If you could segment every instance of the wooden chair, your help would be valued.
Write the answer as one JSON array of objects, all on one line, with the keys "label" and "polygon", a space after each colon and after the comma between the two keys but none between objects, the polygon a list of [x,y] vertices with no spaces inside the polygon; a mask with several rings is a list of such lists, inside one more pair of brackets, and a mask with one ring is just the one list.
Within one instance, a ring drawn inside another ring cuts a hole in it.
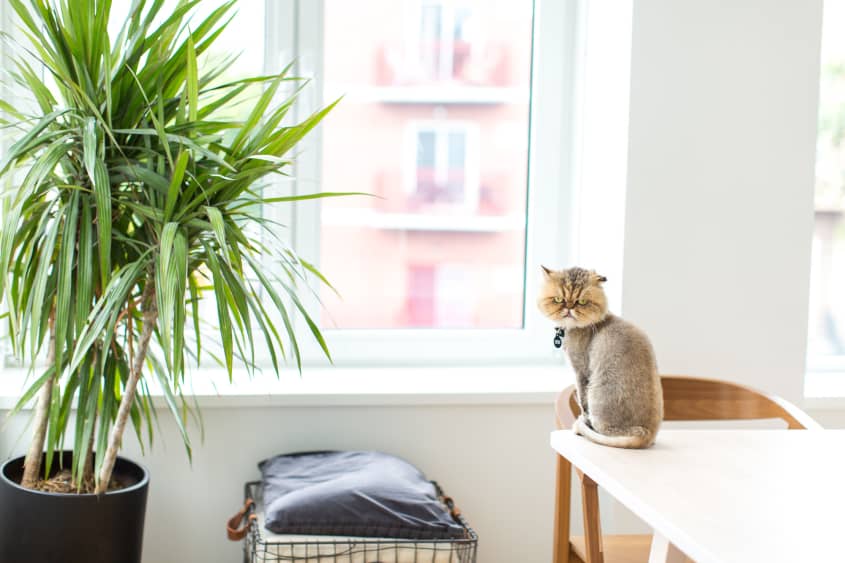
[{"label": "wooden chair", "polygon": [[[798,408],[784,400],[737,384],[722,381],[681,376],[661,376],[664,401],[664,421],[679,421],[781,419],[786,422],[789,429],[821,429],[820,425]],[[585,535],[570,538],[571,462],[558,454],[557,463],[553,557],[553,563],[615,563],[642,563],[648,561],[651,541],[651,535],[601,536],[597,486],[589,477],[578,471],[582,495],[582,507]],[[560,392],[555,404],[557,429],[569,429],[580,412],[573,385]]]}]

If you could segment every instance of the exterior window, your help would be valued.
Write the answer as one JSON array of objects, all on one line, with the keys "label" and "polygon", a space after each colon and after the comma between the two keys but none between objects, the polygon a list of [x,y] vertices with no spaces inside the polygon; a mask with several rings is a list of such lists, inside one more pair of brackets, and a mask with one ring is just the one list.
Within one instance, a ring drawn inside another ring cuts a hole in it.
[{"label": "exterior window", "polygon": [[471,47],[469,33],[472,11],[468,6],[457,2],[435,1],[423,1],[420,7],[420,17],[419,40],[417,47],[424,80],[445,81],[463,78],[470,55]]},{"label": "exterior window", "polygon": [[[819,132],[817,148],[815,200],[815,225],[812,254],[808,342],[808,394],[814,395],[834,378],[840,379],[845,372],[845,295],[840,288],[845,287],[845,44],[838,26],[845,16],[845,3],[841,0],[827,0],[824,7],[819,118]],[[814,385],[822,385],[814,390],[810,387]]]},{"label": "exterior window", "polygon": [[[416,158],[411,180],[411,201],[409,207],[419,209],[429,205],[443,204],[464,206],[469,210],[474,210],[478,203],[477,171],[473,168],[477,159],[469,159],[469,151],[475,149],[475,135],[471,135],[468,126],[444,125],[440,126],[413,126],[409,149],[415,152]],[[471,149],[469,145],[471,136],[473,141]]]}]

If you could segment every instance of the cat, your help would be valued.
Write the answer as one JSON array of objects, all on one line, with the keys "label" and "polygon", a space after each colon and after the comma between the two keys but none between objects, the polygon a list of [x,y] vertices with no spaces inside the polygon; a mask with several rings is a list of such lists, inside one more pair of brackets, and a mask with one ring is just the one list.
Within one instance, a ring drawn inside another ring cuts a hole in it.
[{"label": "cat", "polygon": [[608,312],[607,299],[601,284],[607,279],[593,271],[577,267],[554,271],[541,266],[544,278],[538,302],[541,312],[565,332],[563,345],[576,375],[576,393],[582,412],[573,425],[573,431],[599,444],[623,448],[647,448],[654,443],[663,415],[662,389],[652,346],[646,334],[632,324]]}]

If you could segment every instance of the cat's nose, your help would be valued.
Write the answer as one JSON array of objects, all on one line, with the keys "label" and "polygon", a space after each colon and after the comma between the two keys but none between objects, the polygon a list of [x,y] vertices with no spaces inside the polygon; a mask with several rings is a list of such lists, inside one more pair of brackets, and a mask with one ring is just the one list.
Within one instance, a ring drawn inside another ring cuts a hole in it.
[{"label": "cat's nose", "polygon": [[561,310],[561,316],[565,317],[568,316],[569,316],[570,310],[571,309],[565,308]]}]

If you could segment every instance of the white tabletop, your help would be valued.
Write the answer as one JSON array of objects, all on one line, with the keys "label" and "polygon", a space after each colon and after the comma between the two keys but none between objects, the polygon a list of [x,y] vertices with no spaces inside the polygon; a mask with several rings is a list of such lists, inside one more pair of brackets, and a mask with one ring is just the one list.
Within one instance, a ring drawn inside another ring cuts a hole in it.
[{"label": "white tabletop", "polygon": [[569,431],[552,432],[551,446],[669,541],[698,563],[785,563],[845,561],[845,431],[763,430],[662,430],[653,448],[645,450],[624,450],[597,445]]}]

